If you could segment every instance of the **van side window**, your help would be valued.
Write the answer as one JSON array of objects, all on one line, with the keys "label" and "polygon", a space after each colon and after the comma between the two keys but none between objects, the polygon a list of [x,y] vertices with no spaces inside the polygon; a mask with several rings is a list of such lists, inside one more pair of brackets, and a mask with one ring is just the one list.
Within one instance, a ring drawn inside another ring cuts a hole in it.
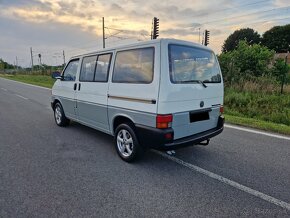
[{"label": "van side window", "polygon": [[80,77],[80,81],[85,81],[92,82],[94,79],[94,75],[96,64],[97,56],[91,56],[87,57],[84,57],[83,60],[81,70]]},{"label": "van side window", "polygon": [[65,71],[63,73],[63,81],[75,81],[78,68],[79,60],[80,59],[76,59],[71,61],[70,61],[66,68],[65,67]]},{"label": "van side window", "polygon": [[128,50],[124,51],[117,52],[116,57],[113,76],[113,82],[126,83],[151,83],[153,79],[154,63],[154,47],[147,47],[149,48],[144,48]]},{"label": "van side window", "polygon": [[109,69],[110,67],[110,63],[112,54],[102,54],[104,55],[99,55],[97,60],[97,64],[96,68],[95,77],[94,81],[101,82],[107,82]]}]

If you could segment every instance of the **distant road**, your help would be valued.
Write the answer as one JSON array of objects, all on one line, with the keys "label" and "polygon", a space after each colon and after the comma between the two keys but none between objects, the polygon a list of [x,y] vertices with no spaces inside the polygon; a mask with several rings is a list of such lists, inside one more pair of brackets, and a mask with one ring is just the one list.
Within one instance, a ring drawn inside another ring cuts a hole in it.
[{"label": "distant road", "polygon": [[289,138],[248,130],[234,126],[225,128],[224,133],[211,140],[210,146],[196,146],[178,150],[173,157],[161,152],[149,151],[141,161],[131,164],[123,162],[116,154],[111,137],[97,131],[73,122],[68,128],[60,128],[55,125],[52,111],[50,107],[50,90],[6,80],[0,78],[0,217],[146,217],[238,217],[290,217],[290,142]]}]

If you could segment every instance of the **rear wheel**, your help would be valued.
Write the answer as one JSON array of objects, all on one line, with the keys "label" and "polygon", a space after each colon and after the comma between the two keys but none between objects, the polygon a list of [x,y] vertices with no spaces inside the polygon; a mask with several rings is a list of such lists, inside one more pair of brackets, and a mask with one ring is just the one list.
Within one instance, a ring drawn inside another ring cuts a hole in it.
[{"label": "rear wheel", "polygon": [[117,127],[115,133],[115,144],[118,155],[125,161],[127,162],[131,162],[139,158],[144,154],[144,150],[142,146],[139,143],[137,139],[136,135],[134,131],[134,127],[132,125],[125,123],[127,124],[122,124]]},{"label": "rear wheel", "polygon": [[70,121],[71,120],[67,119],[65,115],[62,107],[60,103],[56,103],[54,109],[54,115],[55,121],[57,125],[63,127],[68,125]]}]

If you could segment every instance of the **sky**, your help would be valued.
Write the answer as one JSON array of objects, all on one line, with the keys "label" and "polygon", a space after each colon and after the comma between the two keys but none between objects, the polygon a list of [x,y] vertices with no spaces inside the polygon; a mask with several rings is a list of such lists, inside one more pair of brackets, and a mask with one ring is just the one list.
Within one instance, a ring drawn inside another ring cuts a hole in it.
[{"label": "sky", "polygon": [[262,34],[273,26],[290,24],[290,0],[213,0],[209,1],[201,0],[164,0],[159,2],[152,0],[38,0],[0,0],[0,58],[12,64],[17,61],[20,66],[27,67],[31,65],[30,48],[32,47],[34,65],[39,63],[38,53],[42,58],[42,63],[50,65],[58,65],[64,63],[62,54],[64,50],[66,60],[75,55],[102,49],[102,16],[105,20],[106,48],[141,41],[150,40],[150,34],[153,17],[158,17],[160,21],[160,38],[175,38],[199,43],[202,39],[202,34],[206,28],[210,31],[210,46],[217,54],[221,52],[221,48],[225,39],[237,29],[250,27]]}]

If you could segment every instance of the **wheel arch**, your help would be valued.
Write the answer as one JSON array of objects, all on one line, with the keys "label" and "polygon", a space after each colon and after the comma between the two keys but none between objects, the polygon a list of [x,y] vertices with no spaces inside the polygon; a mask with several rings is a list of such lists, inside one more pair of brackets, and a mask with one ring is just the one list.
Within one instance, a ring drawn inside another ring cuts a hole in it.
[{"label": "wheel arch", "polygon": [[115,131],[118,126],[123,123],[129,123],[133,125],[133,127],[135,126],[135,122],[134,121],[130,116],[123,114],[118,114],[114,116],[112,120],[112,133],[115,134]]},{"label": "wheel arch", "polygon": [[62,103],[60,99],[58,98],[54,98],[51,104],[53,111],[54,109],[56,104],[59,103],[60,103],[62,107]]}]

